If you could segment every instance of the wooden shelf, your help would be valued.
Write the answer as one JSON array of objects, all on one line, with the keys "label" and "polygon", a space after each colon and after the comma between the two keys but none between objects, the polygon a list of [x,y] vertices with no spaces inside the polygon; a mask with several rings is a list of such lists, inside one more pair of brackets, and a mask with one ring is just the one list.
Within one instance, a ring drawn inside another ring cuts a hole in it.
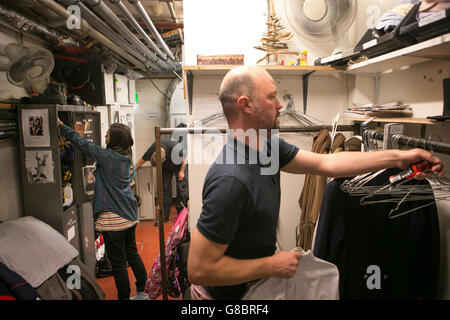
[{"label": "wooden shelf", "polygon": [[424,118],[405,118],[407,117],[401,118],[375,118],[377,117],[371,118],[360,118],[344,117],[340,117],[339,121],[340,120],[346,120],[358,122],[365,122],[370,120],[372,122],[379,122],[400,123],[425,124],[431,124],[429,125],[438,124],[444,124],[442,123],[450,124],[450,121],[435,121]]},{"label": "wooden shelf", "polygon": [[345,72],[350,74],[379,73],[406,68],[411,65],[436,59],[450,60],[450,33],[413,45],[361,62],[348,66]]},{"label": "wooden shelf", "polygon": [[[336,73],[343,72],[345,68],[343,67],[317,66],[290,66],[268,65],[259,65],[273,75],[278,75],[301,76],[307,74],[314,71],[313,75],[331,75]],[[182,70],[192,72],[193,75],[224,75],[230,70],[237,65],[198,65],[196,66],[184,66]]]}]

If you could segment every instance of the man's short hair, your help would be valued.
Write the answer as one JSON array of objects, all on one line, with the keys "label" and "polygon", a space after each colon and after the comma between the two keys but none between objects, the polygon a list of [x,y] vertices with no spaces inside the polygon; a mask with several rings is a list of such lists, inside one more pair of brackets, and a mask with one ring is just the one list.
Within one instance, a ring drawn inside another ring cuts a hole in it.
[{"label": "man's short hair", "polygon": [[225,85],[221,87],[219,94],[219,99],[220,99],[225,117],[229,120],[231,120],[236,117],[237,111],[235,105],[237,100],[240,96],[245,95],[251,98],[254,92],[254,80],[251,74],[247,73],[244,73],[233,77],[235,78],[229,80]]}]

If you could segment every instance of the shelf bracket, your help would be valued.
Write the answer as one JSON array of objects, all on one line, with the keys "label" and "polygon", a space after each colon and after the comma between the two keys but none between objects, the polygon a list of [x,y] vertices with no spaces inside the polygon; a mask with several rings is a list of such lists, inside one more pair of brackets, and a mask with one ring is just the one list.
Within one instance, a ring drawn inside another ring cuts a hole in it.
[{"label": "shelf bracket", "polygon": [[425,138],[426,130],[426,126],[425,124],[421,124],[420,131],[420,136],[423,140]]},{"label": "shelf bracket", "polygon": [[380,87],[381,81],[381,77],[379,73],[377,73],[373,76],[374,80],[375,91],[374,94],[374,104],[379,104]]},{"label": "shelf bracket", "polygon": [[309,77],[316,71],[314,70],[303,75],[302,78],[303,96],[303,113],[306,114],[307,108],[308,89],[309,81]]},{"label": "shelf bracket", "polygon": [[187,87],[188,95],[189,111],[189,115],[192,115],[192,111],[193,95],[193,75],[192,71],[188,70],[186,71]]}]

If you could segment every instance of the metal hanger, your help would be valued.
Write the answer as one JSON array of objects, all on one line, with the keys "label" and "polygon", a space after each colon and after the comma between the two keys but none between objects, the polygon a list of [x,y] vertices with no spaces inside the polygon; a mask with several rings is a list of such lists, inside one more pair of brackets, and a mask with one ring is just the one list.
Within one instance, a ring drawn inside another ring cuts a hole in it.
[{"label": "metal hanger", "polygon": [[198,120],[195,120],[193,123],[193,127],[200,127],[207,123],[219,118],[224,117],[224,115],[222,111],[210,115]]},{"label": "metal hanger", "polygon": [[317,119],[305,113],[296,111],[293,107],[293,103],[294,99],[293,95],[287,92],[286,91],[283,97],[284,99],[289,100],[285,111],[280,112],[280,115],[287,115],[299,123],[302,127],[324,125],[324,122]]},{"label": "metal hanger", "polygon": [[[389,212],[389,218],[393,219],[410,213],[433,204],[439,201],[450,199],[450,179],[443,177],[439,179],[433,176],[427,177],[429,184],[421,184],[417,181],[413,183],[406,184],[406,182],[414,181],[412,176],[393,183],[390,181],[380,186],[367,186],[366,184],[385,170],[385,169],[372,173],[368,173],[354,177],[345,181],[341,184],[341,189],[345,192],[353,196],[363,196],[360,200],[360,205],[365,205],[386,202],[397,203],[396,207]],[[403,203],[413,201],[421,201],[423,200],[432,200],[427,203],[406,211],[398,213]],[[373,131],[369,133],[363,130],[363,142],[366,149],[366,145],[370,146],[373,139]],[[393,148],[399,149],[399,142],[400,138],[406,138],[403,135],[395,134],[391,136]],[[411,138],[409,136],[405,146],[409,146]],[[431,143],[429,145],[432,153]],[[384,197],[389,194],[388,198]]]}]

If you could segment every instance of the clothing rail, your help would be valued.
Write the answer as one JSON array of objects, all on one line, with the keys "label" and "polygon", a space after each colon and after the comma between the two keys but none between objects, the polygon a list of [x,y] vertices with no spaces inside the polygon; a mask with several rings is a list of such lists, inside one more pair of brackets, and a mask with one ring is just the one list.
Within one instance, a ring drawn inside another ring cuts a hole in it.
[{"label": "clothing rail", "polygon": [[[426,139],[412,137],[401,135],[392,135],[397,137],[399,139],[396,139],[399,145],[407,147],[416,148],[421,148],[430,151],[446,154],[450,154],[450,144],[448,143],[433,141]],[[364,130],[370,138],[383,141],[384,139],[384,134],[385,133],[370,129]]]},{"label": "clothing rail", "polygon": [[[174,132],[186,132],[190,134],[200,134],[198,133],[207,134],[214,134],[218,132],[223,133],[227,133],[228,128],[210,127],[188,127],[186,128],[157,128],[160,130],[160,134],[170,134]],[[300,132],[318,132],[323,129],[331,131],[333,127],[330,125],[313,125],[315,126],[295,127],[282,127],[278,129],[280,133],[284,133],[293,132],[291,133]],[[341,125],[337,127],[337,131],[349,131],[358,132],[358,125]],[[156,133],[156,127],[155,130]]]},{"label": "clothing rail", "polygon": [[[157,173],[158,203],[159,207],[158,218],[159,235],[160,255],[161,277],[163,300],[167,300],[167,294],[168,282],[166,268],[165,243],[164,235],[163,200],[162,174],[161,151],[161,135],[166,134],[171,134],[174,132],[186,132],[190,134],[214,134],[218,132],[223,133],[227,132],[228,128],[216,128],[212,127],[208,128],[197,128],[193,127],[185,128],[165,128],[155,127],[155,147],[157,166],[156,164]],[[296,127],[283,127],[278,130],[282,133],[291,132],[318,132],[323,129],[332,130],[332,125],[320,125],[318,126]],[[348,131],[359,132],[359,125],[339,125],[336,131]]]}]

